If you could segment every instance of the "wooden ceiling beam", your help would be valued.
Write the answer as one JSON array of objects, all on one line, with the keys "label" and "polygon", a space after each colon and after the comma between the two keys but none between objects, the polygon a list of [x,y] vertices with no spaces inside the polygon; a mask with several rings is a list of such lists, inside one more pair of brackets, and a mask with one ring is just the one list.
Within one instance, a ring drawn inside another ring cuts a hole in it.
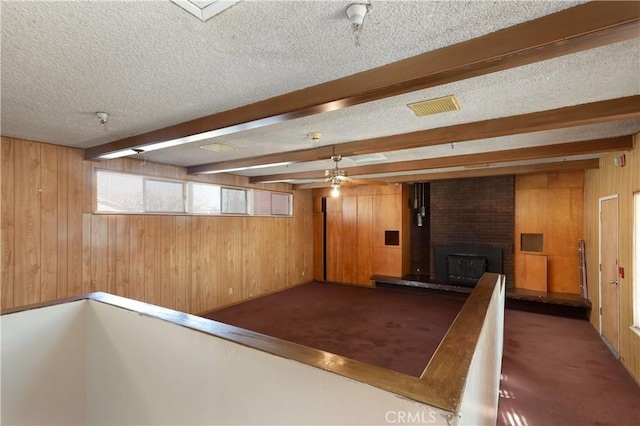
[{"label": "wooden ceiling beam", "polygon": [[87,160],[97,159],[107,154],[128,149],[145,147],[161,142],[174,140],[206,132],[212,132],[211,137],[243,131],[297,118],[330,111],[520,66],[637,37],[640,26],[640,10],[635,2],[596,2],[584,4],[470,40],[349,76],[233,109],[86,149],[84,153]]},{"label": "wooden ceiling beam", "polygon": [[[528,165],[497,167],[491,167],[487,168],[455,171],[426,173],[399,176],[395,176],[388,179],[389,183],[424,182],[451,179],[473,178],[493,176],[529,174],[559,171],[599,169],[599,159],[588,159],[586,160],[564,161],[558,162],[540,163]],[[315,184],[301,184],[292,186],[294,190],[304,189],[323,188],[328,185],[321,183]]]},{"label": "wooden ceiling beam", "polygon": [[[335,153],[344,157],[358,155],[424,147],[533,132],[636,118],[640,117],[640,95],[590,103],[551,110],[456,125],[364,140],[356,141],[335,145]],[[308,161],[315,161],[319,159],[328,159],[326,146],[322,147],[268,155],[205,165],[188,167],[186,172],[193,174],[221,171],[258,164],[274,164],[296,158],[295,162]]]},{"label": "wooden ceiling beam", "polygon": [[[443,168],[469,166],[509,162],[566,157],[580,155],[625,150],[633,148],[633,135],[617,137],[521,148],[497,151],[491,151],[474,154],[457,155],[406,161],[368,165],[341,169],[347,172],[348,176],[360,176],[373,174],[392,173]],[[250,177],[250,183],[270,182],[288,180],[313,179],[321,179],[325,176],[323,171],[308,171],[295,173]]]}]

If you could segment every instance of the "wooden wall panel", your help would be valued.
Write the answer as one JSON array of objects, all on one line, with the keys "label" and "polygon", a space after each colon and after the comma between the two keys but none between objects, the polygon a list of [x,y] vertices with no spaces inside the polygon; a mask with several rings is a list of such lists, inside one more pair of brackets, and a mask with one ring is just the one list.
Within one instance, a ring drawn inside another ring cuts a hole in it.
[{"label": "wooden wall panel", "polygon": [[[326,250],[327,256],[326,260],[327,280],[337,282],[343,282],[343,252],[342,229],[342,213],[328,208],[326,222]],[[328,207],[333,203],[327,203]]]},{"label": "wooden wall panel", "polygon": [[[600,302],[598,293],[599,277],[598,267],[599,229],[599,198],[617,195],[619,206],[619,265],[625,267],[625,278],[619,278],[620,303],[619,324],[619,350],[620,360],[640,384],[640,337],[629,328],[633,323],[633,285],[634,275],[640,273],[633,270],[633,193],[640,190],[640,134],[635,134],[634,139],[634,150],[616,152],[601,156],[599,169],[586,171],[585,180],[584,217],[589,295],[592,304],[591,323],[598,331]],[[626,155],[626,167],[614,166],[614,158]]]},{"label": "wooden wall panel", "polygon": [[55,299],[57,294],[57,270],[58,262],[57,258],[58,252],[57,248],[58,240],[58,212],[57,208],[58,190],[57,184],[58,174],[57,147],[50,145],[41,145],[41,158],[42,162],[41,173],[41,249],[42,256],[41,263],[41,299],[50,300]]},{"label": "wooden wall panel", "polygon": [[324,213],[320,212],[313,212],[313,254],[314,252],[313,261],[313,276],[315,280],[324,280],[324,270],[323,245],[324,223]]},{"label": "wooden wall panel", "polygon": [[519,284],[519,288],[527,289],[546,292],[547,290],[548,265],[547,256],[541,255],[536,255],[526,254],[522,256],[522,262],[519,262],[521,269],[522,278]]},{"label": "wooden wall panel", "polygon": [[82,262],[83,258],[83,176],[83,158],[82,151],[78,150],[67,149],[67,165],[66,176],[61,177],[67,180],[66,208],[67,214],[67,273],[66,277],[67,283],[67,291],[65,296],[69,296],[83,293],[82,276],[83,266]]},{"label": "wooden wall panel", "polygon": [[[96,168],[145,173],[171,178],[192,179],[183,168],[149,163],[142,165],[139,159],[119,159],[102,162],[84,162],[81,150],[28,141],[1,138],[2,184],[1,222],[2,230],[2,307],[7,308],[95,291],[103,291],[193,313],[199,313],[265,293],[308,281],[313,267],[313,199],[311,191],[294,191],[294,218],[268,218],[155,215],[93,215],[93,178]],[[199,181],[291,192],[290,185],[270,184],[249,185],[247,177],[224,175],[196,176]]]},{"label": "wooden wall panel", "polygon": [[372,237],[373,221],[373,195],[359,195],[357,198],[357,225],[358,275],[357,279],[354,283],[370,286],[374,285],[370,278],[373,271]]},{"label": "wooden wall panel", "polygon": [[342,250],[342,281],[350,283],[358,283],[358,213],[357,208],[358,196],[345,196],[340,199],[342,199],[342,241],[343,245]]},{"label": "wooden wall panel", "polygon": [[373,265],[372,274],[379,275],[384,275],[394,277],[402,277],[402,250],[398,247],[374,247],[372,250],[372,263]]},{"label": "wooden wall panel", "polygon": [[41,294],[40,290],[41,266],[41,184],[40,178],[41,168],[41,145],[31,142],[14,140],[15,158],[22,159],[20,166],[15,168],[15,240],[14,244],[15,250],[14,266],[15,270],[14,281],[14,304],[21,305],[39,302]]},{"label": "wooden wall panel", "polygon": [[0,189],[1,198],[0,211],[1,263],[0,268],[1,290],[1,304],[2,308],[6,308],[14,306],[14,280],[15,224],[15,212],[14,143],[12,139],[3,139],[0,149],[0,170],[1,174]]},{"label": "wooden wall panel", "polygon": [[[369,286],[375,285],[370,278],[378,270],[393,276],[403,276],[408,270],[408,255],[402,254],[408,250],[408,217],[405,218],[407,211],[403,209],[403,197],[407,196],[401,184],[387,186],[362,186],[355,188],[341,188],[341,196],[337,198],[330,197],[329,190],[323,189],[315,190],[313,194],[314,199],[313,204],[316,217],[314,225],[316,238],[315,257],[317,264],[316,278],[321,280],[322,243],[322,222],[321,204],[322,198],[326,196],[327,248],[327,280]],[[387,247],[385,243],[385,230],[396,230],[400,232],[400,245]]]},{"label": "wooden wall panel", "polygon": [[[516,176],[515,195],[515,287],[576,294],[580,294],[579,266],[578,261],[578,239],[584,239],[583,219],[584,215],[583,199],[584,187],[584,171],[575,171]],[[547,255],[548,277],[546,290],[526,276],[527,255]],[[521,250],[521,233],[543,234],[543,251],[539,253],[529,253]]]},{"label": "wooden wall panel", "polygon": [[58,198],[57,203],[58,219],[57,228],[59,239],[58,238],[57,269],[57,293],[56,297],[60,298],[69,296],[68,273],[69,259],[68,252],[68,236],[69,232],[68,211],[68,172],[69,156],[71,152],[61,147],[58,147],[58,171],[57,188]]}]

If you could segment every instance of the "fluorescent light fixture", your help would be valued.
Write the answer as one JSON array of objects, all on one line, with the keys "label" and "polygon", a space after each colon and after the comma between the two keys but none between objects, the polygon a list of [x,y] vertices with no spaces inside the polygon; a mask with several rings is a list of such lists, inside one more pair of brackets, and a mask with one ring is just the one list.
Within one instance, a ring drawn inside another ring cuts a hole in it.
[{"label": "fluorescent light fixture", "polygon": [[259,182],[262,183],[288,183],[296,181],[293,179],[281,179],[281,180],[263,181]]},{"label": "fluorescent light fixture", "polygon": [[101,156],[97,157],[97,159],[106,160],[124,157],[126,156],[133,155],[137,154],[138,153],[132,150],[134,149],[126,149],[124,150],[116,151],[101,155]]},{"label": "fluorescent light fixture", "polygon": [[173,140],[165,141],[148,145],[111,152],[97,157],[99,159],[105,160],[119,158],[131,155],[139,154],[161,149],[168,148],[174,146],[180,145],[183,143],[178,139]]},{"label": "fluorescent light fixture", "polygon": [[260,169],[264,168],[282,166],[287,165],[293,162],[288,161],[286,162],[280,162],[276,163],[264,164],[250,166],[234,168],[218,170],[198,173],[199,174],[210,174],[223,173],[237,171],[245,170]]}]

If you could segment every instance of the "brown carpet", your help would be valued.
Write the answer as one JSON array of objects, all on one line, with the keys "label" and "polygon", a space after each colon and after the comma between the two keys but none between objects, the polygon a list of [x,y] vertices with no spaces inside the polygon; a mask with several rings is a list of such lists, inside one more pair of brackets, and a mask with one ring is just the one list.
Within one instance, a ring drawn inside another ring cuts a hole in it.
[{"label": "brown carpet", "polygon": [[[464,302],[456,295],[410,291],[396,291],[312,283],[207,314],[205,317],[338,354],[414,376],[419,376]],[[640,389],[602,342],[597,333],[587,321],[511,310],[505,311],[505,337],[498,425],[529,426],[574,425],[640,426]]]},{"label": "brown carpet", "polygon": [[406,374],[419,377],[462,306],[465,299],[444,294],[410,294],[400,291],[391,291],[349,286],[315,283],[311,283],[203,315],[204,317],[344,356]]},{"label": "brown carpet", "polygon": [[599,425],[632,426],[640,425],[640,389],[622,366],[614,357],[589,322],[584,320],[557,317],[521,311],[507,310],[505,314],[505,332],[501,389],[499,408],[499,425]]}]

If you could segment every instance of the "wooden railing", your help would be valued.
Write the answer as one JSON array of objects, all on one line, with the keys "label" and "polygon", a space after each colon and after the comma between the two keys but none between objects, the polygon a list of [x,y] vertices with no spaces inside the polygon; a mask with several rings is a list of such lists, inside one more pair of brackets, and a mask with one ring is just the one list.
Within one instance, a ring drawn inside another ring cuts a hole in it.
[{"label": "wooden railing", "polygon": [[93,293],[46,303],[25,306],[1,311],[3,315],[86,299],[103,303],[169,322],[262,351],[297,361],[368,384],[431,406],[437,407],[458,416],[463,395],[474,356],[478,347],[483,327],[487,321],[487,312],[491,311],[491,304],[500,299],[504,304],[504,275],[486,273],[480,280],[467,300],[421,376],[415,377],[396,372],[327,352],[192,315],[105,293]]}]

